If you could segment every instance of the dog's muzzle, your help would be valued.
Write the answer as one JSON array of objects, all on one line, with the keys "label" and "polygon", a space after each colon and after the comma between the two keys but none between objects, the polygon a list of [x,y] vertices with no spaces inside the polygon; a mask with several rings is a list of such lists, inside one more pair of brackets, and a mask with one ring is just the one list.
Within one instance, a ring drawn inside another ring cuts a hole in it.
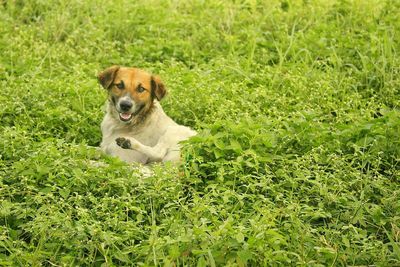
[{"label": "dog's muzzle", "polygon": [[122,112],[119,113],[119,116],[120,120],[126,122],[132,119],[133,115],[132,114],[131,109],[133,105],[132,101],[128,100],[121,100],[119,104],[119,108]]},{"label": "dog's muzzle", "polygon": [[124,122],[128,122],[129,121],[133,118],[133,114],[135,110],[135,105],[133,101],[128,97],[122,97],[118,102],[116,106],[116,108],[119,114],[119,119]]},{"label": "dog's muzzle", "polygon": [[116,109],[119,114],[119,119],[124,122],[130,122],[133,118],[134,117],[140,113],[145,106],[145,104],[137,103],[136,103],[129,97],[123,97],[117,102]]}]

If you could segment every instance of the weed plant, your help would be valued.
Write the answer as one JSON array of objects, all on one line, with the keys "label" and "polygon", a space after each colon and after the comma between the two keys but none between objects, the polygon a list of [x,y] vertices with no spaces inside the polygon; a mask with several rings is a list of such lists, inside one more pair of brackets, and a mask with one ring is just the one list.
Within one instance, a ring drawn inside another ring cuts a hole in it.
[{"label": "weed plant", "polygon": [[[0,266],[242,266],[400,266],[400,19],[400,2],[391,0],[352,1],[348,0],[238,1],[207,0],[180,1],[30,0],[2,0],[0,7]],[[200,133],[183,145],[183,166],[155,165],[152,177],[143,178],[137,166],[131,166],[97,151],[101,138],[100,125],[107,93],[97,84],[96,73],[112,64],[140,67],[161,75],[170,92],[162,104],[166,112],[176,121],[196,129]]]}]

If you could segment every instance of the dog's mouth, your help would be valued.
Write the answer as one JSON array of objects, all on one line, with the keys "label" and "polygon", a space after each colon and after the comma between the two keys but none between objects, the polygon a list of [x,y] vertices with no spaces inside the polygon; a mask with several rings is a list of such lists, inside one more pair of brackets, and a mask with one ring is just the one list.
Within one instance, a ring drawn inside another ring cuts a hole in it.
[{"label": "dog's mouth", "polygon": [[133,117],[133,113],[127,112],[125,113],[119,113],[119,117],[121,121],[126,122],[130,121]]},{"label": "dog's mouth", "polygon": [[128,122],[132,121],[132,119],[140,114],[145,106],[145,104],[139,104],[136,109],[132,111],[132,110],[124,112],[119,111],[121,110],[116,109],[117,113],[118,111],[120,121],[124,122]]}]

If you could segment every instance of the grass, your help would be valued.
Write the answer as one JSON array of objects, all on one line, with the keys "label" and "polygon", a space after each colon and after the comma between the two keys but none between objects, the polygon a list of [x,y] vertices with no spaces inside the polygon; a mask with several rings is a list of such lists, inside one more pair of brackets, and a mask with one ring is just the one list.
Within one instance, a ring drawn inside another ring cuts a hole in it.
[{"label": "grass", "polygon": [[[0,265],[9,266],[178,266],[295,266],[400,266],[400,31],[400,4],[395,1],[323,1],[215,1],[137,1],[71,0],[41,1],[2,0],[0,11]],[[101,139],[100,126],[106,94],[97,83],[95,73],[113,64],[140,67],[161,75],[169,90],[169,96],[163,102],[164,109],[175,121],[195,128],[200,134],[184,144],[183,167],[155,166],[153,177],[144,179],[136,168],[95,151]]]}]

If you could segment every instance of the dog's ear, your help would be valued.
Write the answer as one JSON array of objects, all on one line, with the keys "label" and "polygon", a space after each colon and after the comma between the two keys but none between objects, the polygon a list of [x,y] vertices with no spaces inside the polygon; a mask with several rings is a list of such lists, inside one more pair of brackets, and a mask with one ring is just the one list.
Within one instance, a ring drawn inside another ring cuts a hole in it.
[{"label": "dog's ear", "polygon": [[151,85],[152,95],[156,97],[159,102],[166,94],[166,90],[165,86],[161,80],[158,76],[152,76],[151,79]]},{"label": "dog's ear", "polygon": [[104,87],[102,88],[108,89],[114,80],[116,75],[116,74],[120,68],[120,66],[116,65],[114,65],[110,67],[99,73],[98,76],[99,83]]}]

